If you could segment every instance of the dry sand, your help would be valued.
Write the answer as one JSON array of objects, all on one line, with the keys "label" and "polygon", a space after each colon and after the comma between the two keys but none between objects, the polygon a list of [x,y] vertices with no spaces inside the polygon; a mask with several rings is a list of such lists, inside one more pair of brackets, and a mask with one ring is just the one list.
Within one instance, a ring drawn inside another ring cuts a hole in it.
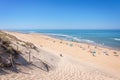
[{"label": "dry sand", "polygon": [[[120,51],[103,47],[93,45],[82,43],[73,42],[56,39],[51,37],[40,34],[25,34],[14,32],[6,32],[8,33],[15,36],[19,39],[24,41],[33,43],[34,44],[39,48],[43,50],[49,52],[46,54],[50,54],[49,53],[57,57],[60,60],[56,60],[56,63],[58,64],[55,64],[57,67],[49,72],[46,72],[42,70],[35,67],[31,66],[31,69],[25,68],[24,68],[25,70],[23,72],[19,73],[13,73],[4,75],[0,75],[0,80],[39,80],[120,80]],[[91,53],[91,51],[95,51],[96,52],[93,57],[93,53]],[[59,55],[62,54],[62,57]]]}]

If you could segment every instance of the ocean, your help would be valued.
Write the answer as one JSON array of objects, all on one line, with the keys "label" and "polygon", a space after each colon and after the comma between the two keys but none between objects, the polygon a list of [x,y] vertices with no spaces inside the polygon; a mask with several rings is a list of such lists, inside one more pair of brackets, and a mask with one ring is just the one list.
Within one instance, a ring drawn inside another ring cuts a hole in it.
[{"label": "ocean", "polygon": [[88,43],[98,45],[107,47],[111,48],[118,49],[120,50],[120,30],[17,30],[17,31],[25,33],[38,33],[48,35],[52,37],[61,39],[66,40],[78,42],[84,43]]}]

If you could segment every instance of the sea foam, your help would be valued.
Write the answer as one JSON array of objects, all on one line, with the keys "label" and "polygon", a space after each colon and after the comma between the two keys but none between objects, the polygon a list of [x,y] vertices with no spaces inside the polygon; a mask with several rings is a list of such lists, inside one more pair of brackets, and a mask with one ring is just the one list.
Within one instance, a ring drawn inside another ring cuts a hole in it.
[{"label": "sea foam", "polygon": [[115,39],[113,40],[120,41],[120,38],[113,38]]},{"label": "sea foam", "polygon": [[47,33],[47,35],[52,36],[58,37],[62,37],[62,39],[72,40],[73,41],[81,42],[92,43],[96,43],[94,41],[86,39],[83,39],[79,37],[80,38],[72,36],[64,34],[57,34],[51,33]]}]

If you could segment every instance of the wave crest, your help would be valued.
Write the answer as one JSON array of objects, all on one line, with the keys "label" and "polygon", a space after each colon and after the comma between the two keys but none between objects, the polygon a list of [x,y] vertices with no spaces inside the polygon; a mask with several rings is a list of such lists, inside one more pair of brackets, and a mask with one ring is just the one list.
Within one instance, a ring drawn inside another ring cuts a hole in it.
[{"label": "wave crest", "polygon": [[62,39],[72,40],[73,41],[81,42],[92,43],[96,43],[94,41],[86,39],[82,39],[79,37],[80,38],[72,36],[63,34],[59,34],[47,33],[47,35],[52,36],[58,37],[62,37]]},{"label": "wave crest", "polygon": [[120,41],[120,38],[113,38],[115,39],[113,40]]}]

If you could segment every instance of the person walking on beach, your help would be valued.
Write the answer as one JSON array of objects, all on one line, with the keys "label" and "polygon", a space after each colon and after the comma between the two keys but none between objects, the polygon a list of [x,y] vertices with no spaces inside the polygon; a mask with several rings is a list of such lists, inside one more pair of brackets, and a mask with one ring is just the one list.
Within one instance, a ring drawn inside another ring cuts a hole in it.
[{"label": "person walking on beach", "polygon": [[64,55],[60,54],[61,57],[64,57],[62,56]]}]

